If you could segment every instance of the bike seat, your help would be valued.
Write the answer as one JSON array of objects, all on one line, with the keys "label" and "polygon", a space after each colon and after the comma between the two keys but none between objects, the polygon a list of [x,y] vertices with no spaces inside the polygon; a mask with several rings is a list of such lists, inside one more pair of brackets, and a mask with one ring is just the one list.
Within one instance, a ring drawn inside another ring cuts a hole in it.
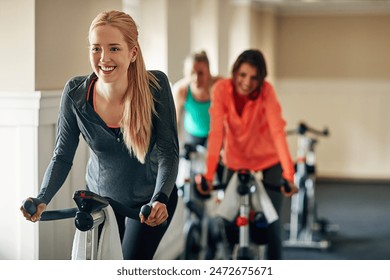
[{"label": "bike seat", "polygon": [[237,187],[237,191],[241,196],[246,195],[250,193],[250,190],[248,184],[250,181],[252,176],[250,171],[245,169],[242,169],[237,171],[237,176],[239,181],[239,185]]}]

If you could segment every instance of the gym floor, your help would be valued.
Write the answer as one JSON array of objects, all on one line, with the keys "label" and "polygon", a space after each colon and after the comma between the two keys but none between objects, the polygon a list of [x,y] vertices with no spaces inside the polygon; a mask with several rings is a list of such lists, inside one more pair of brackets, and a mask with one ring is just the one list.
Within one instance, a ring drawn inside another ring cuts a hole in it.
[{"label": "gym floor", "polygon": [[[327,238],[331,245],[327,250],[294,248],[285,248],[283,254],[283,258],[287,260],[390,260],[390,184],[386,182],[350,182],[323,180],[318,180],[316,188],[316,193],[318,213],[318,218],[323,218],[334,224],[338,225],[339,229],[336,233],[327,235]],[[281,219],[287,224],[289,218],[290,203],[286,202]]]}]

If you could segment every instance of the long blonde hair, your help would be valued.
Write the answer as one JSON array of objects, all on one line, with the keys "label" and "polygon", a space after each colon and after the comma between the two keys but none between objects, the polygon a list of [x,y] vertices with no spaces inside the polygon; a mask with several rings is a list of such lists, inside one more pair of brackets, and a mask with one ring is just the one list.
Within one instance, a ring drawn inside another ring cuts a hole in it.
[{"label": "long blonde hair", "polygon": [[124,104],[123,115],[120,124],[125,144],[131,154],[135,156],[141,163],[145,163],[145,157],[148,151],[152,129],[152,120],[153,114],[156,114],[153,96],[151,92],[150,85],[156,88],[160,88],[156,77],[151,73],[146,71],[145,65],[140,47],[138,41],[138,31],[137,26],[133,18],[124,12],[116,11],[109,11],[98,14],[92,22],[89,30],[89,34],[96,27],[104,25],[109,25],[118,28],[123,35],[126,42],[130,50],[137,45],[138,51],[135,62],[130,64],[128,70],[128,79],[129,83],[127,91],[124,97]]}]

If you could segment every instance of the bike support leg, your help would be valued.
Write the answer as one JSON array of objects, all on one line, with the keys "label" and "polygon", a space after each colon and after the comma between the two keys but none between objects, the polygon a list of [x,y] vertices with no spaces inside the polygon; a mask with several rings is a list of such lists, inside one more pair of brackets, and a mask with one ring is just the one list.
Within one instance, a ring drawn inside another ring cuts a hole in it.
[{"label": "bike support leg", "polygon": [[241,203],[240,204],[240,213],[238,222],[239,230],[239,246],[237,254],[237,259],[247,260],[252,258],[250,253],[250,249],[249,247],[250,243],[249,230],[249,210],[250,212],[249,203],[249,194],[245,194],[240,196]]},{"label": "bike support leg", "polygon": [[105,219],[105,215],[102,209],[100,211],[90,214],[93,218],[93,226],[91,229],[87,231],[85,238],[86,238],[85,247],[85,252],[86,260],[97,260],[98,244],[98,229],[99,225],[103,223]]}]

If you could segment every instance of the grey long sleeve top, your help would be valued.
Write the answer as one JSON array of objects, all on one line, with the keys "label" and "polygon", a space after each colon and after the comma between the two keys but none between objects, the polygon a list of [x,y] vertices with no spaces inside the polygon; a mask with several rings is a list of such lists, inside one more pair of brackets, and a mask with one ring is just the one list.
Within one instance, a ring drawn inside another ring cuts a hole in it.
[{"label": "grey long sleeve top", "polygon": [[176,122],[175,108],[169,83],[165,74],[159,71],[153,71],[161,86],[160,90],[151,87],[152,93],[155,99],[155,106],[158,116],[153,116],[152,131],[149,149],[143,165],[130,154],[123,141],[123,137],[118,137],[104,122],[96,113],[92,107],[87,101],[87,94],[90,83],[97,76],[93,73],[88,76],[75,77],[67,82],[62,95],[58,123],[58,128],[53,156],[45,173],[38,198],[48,204],[56,193],[60,189],[69,173],[79,141],[79,135],[81,134],[90,148],[90,155],[86,170],[86,177],[87,189],[92,191],[102,196],[109,197],[129,207],[139,207],[144,204],[155,200],[166,203],[174,188],[178,169],[178,153],[179,149]]}]

